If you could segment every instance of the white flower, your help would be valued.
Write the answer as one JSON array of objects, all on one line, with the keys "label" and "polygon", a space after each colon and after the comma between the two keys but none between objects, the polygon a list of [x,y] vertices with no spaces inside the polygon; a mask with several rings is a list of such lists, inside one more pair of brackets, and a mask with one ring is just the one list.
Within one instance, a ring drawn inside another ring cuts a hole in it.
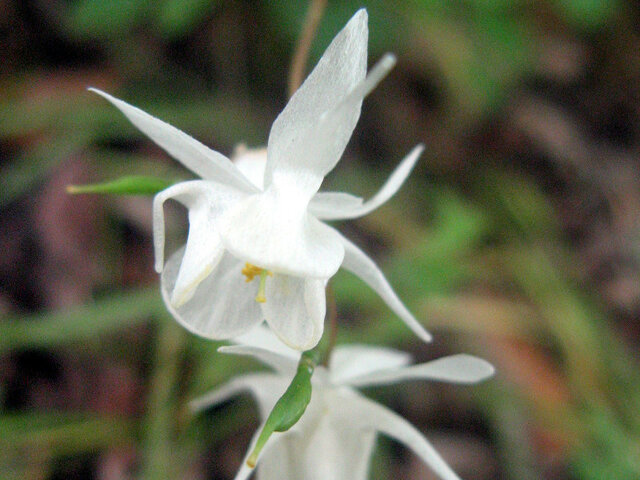
[{"label": "white flower", "polygon": [[[478,382],[491,376],[495,369],[485,361],[469,355],[456,355],[409,367],[409,355],[391,349],[362,346],[337,347],[331,358],[329,368],[317,367],[312,379],[313,394],[309,406],[299,421],[287,432],[273,434],[262,451],[258,461],[258,475],[261,480],[363,480],[367,478],[369,461],[378,431],[404,444],[422,459],[441,479],[452,480],[459,478],[418,430],[391,410],[363,396],[352,387],[387,385],[406,380],[433,380],[466,384]],[[269,333],[260,328],[241,341],[248,344],[221,347],[220,351],[234,354],[251,355],[274,369],[274,373],[255,373],[234,378],[221,387],[193,403],[194,409],[202,409],[225,401],[235,395],[249,390],[256,398],[263,422],[287,387],[296,369],[299,354],[274,340],[269,341]],[[252,469],[246,465],[247,456],[235,479],[242,480],[251,476]],[[249,449],[250,453],[258,437],[256,433]]]},{"label": "white flower", "polygon": [[[394,56],[386,55],[365,78],[368,29],[366,10],[359,10],[334,40],[315,68],[274,122],[269,136],[265,169],[258,183],[247,177],[228,159],[175,128],[118,99],[98,90],[91,89],[111,102],[138,128],[202,179],[179,183],[158,194],[154,201],[154,239],[157,271],[162,273],[162,292],[168,308],[180,323],[194,333],[212,339],[227,339],[241,334],[265,319],[281,340],[293,348],[304,350],[315,346],[322,335],[325,312],[325,284],[341,265],[368,283],[417,335],[429,342],[430,336],[398,299],[381,272],[368,256],[336,230],[321,221],[356,218],[372,211],[391,197],[408,176],[423,148],[418,145],[401,163],[379,192],[369,202],[342,192],[317,192],[324,177],[338,162],[359,117],[362,100],[395,64]],[[163,202],[173,198],[188,208],[190,228],[186,246],[164,262],[164,227]]]}]

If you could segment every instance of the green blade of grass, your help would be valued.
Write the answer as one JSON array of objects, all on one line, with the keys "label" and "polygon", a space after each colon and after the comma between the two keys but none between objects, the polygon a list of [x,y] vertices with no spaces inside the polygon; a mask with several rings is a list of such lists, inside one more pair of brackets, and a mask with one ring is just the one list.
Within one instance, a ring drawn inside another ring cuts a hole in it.
[{"label": "green blade of grass", "polygon": [[80,306],[71,310],[49,313],[5,318],[0,325],[0,353],[22,348],[52,347],[73,342],[98,340],[100,336],[141,322],[152,316],[164,313],[164,308],[156,287],[123,293],[119,293],[100,300],[91,305]]},{"label": "green blade of grass", "polygon": [[177,387],[180,381],[180,365],[186,338],[185,330],[179,327],[173,322],[164,322],[159,326],[158,335],[156,340],[155,365],[151,379],[149,393],[147,401],[147,414],[144,423],[144,447],[143,464],[139,478],[146,480],[156,480],[180,477],[179,470],[179,464],[176,460],[176,443],[174,435],[180,419],[180,414],[176,419],[176,412],[181,411],[178,402]]},{"label": "green blade of grass", "polygon": [[54,412],[52,413],[32,413],[10,414],[0,416],[0,450],[4,455],[26,449],[32,450],[41,449],[47,450],[51,455],[73,455],[95,451],[110,445],[126,443],[133,440],[134,436],[133,421],[120,418]]}]

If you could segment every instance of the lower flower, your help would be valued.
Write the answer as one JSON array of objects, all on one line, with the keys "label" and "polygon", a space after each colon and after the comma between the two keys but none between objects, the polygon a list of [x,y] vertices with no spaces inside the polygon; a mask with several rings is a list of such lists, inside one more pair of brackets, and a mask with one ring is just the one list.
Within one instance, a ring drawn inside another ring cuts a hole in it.
[{"label": "lower flower", "polygon": [[[469,355],[456,355],[417,365],[409,365],[409,355],[391,349],[360,346],[336,347],[328,368],[318,367],[313,377],[313,390],[311,402],[302,418],[288,432],[274,434],[264,448],[258,460],[258,471],[260,480],[363,480],[367,478],[369,461],[374,447],[377,434],[382,433],[404,444],[416,454],[441,478],[447,480],[459,479],[426,439],[416,428],[392,411],[360,394],[354,387],[385,385],[412,379],[441,381],[465,384],[475,383],[490,377],[495,369],[485,361]],[[256,398],[263,421],[287,387],[294,373],[300,353],[290,349],[269,336],[269,332],[259,328],[237,340],[239,345],[221,347],[220,352],[253,356],[273,369],[274,373],[257,373],[238,377],[193,403],[195,409],[202,409],[224,401],[244,391],[250,391]],[[235,480],[247,479],[253,471],[246,463],[246,458]],[[251,451],[257,439],[257,433],[249,449]]]}]

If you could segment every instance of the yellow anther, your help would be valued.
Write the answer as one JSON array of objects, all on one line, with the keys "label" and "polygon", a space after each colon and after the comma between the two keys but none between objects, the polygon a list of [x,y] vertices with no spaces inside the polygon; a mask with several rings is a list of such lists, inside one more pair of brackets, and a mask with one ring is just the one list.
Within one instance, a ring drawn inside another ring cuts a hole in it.
[{"label": "yellow anther", "polygon": [[255,277],[259,275],[260,279],[258,294],[255,298],[256,302],[262,303],[266,303],[265,289],[266,291],[266,280],[267,276],[271,276],[274,274],[267,270],[249,263],[246,263],[244,268],[242,269],[241,273],[246,276],[246,282],[251,282]]},{"label": "yellow anther", "polygon": [[245,267],[242,269],[241,273],[246,276],[246,280],[245,280],[247,283],[252,281],[253,280],[255,276],[260,275],[263,271],[263,269],[254,265],[250,263],[245,263]]}]

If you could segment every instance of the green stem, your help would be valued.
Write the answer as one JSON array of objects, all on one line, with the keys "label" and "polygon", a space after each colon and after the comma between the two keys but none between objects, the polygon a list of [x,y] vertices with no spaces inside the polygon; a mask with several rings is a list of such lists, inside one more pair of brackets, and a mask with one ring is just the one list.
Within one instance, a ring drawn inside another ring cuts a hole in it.
[{"label": "green stem", "polygon": [[328,366],[331,354],[335,346],[337,339],[337,309],[334,292],[329,282],[326,289],[326,299],[328,323],[328,332],[323,337],[321,341],[322,347],[320,348],[321,354],[321,365]]},{"label": "green stem", "polygon": [[177,477],[171,474],[176,465],[174,461],[172,436],[175,426],[175,387],[178,383],[179,369],[179,363],[185,337],[182,331],[169,318],[162,318],[158,323],[158,331],[155,366],[151,382],[147,405],[148,412],[145,424],[145,450],[142,471],[139,477],[144,480],[157,480]]}]

